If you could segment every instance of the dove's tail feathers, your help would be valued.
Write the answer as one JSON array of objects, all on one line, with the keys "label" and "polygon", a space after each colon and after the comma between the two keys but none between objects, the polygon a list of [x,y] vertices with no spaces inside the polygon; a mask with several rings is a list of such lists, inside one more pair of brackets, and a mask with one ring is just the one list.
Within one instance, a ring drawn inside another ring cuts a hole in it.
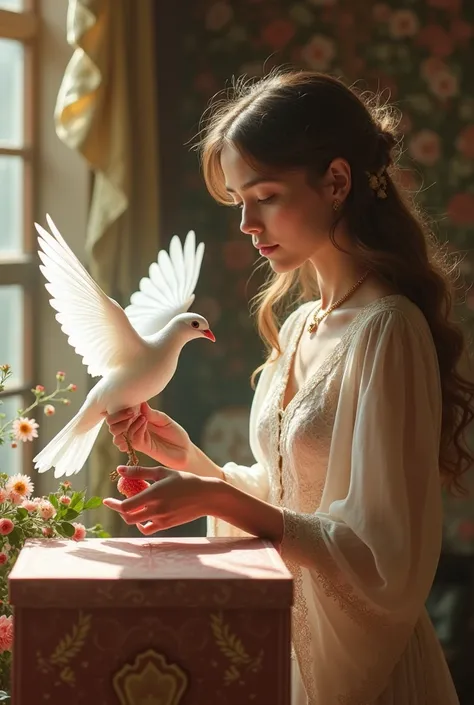
[{"label": "dove's tail feathers", "polygon": [[54,474],[56,478],[73,475],[81,470],[88,458],[102,426],[104,418],[99,419],[94,425],[89,424],[85,425],[83,416],[80,412],[57,434],[33,460],[38,472],[42,473],[53,467],[55,468]]}]

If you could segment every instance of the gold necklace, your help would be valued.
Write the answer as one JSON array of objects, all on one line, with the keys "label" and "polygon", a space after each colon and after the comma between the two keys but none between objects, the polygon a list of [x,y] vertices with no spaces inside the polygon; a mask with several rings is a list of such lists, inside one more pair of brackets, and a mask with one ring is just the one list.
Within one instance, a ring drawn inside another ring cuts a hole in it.
[{"label": "gold necklace", "polygon": [[311,322],[308,327],[308,332],[311,334],[315,332],[318,328],[322,320],[347,300],[364,281],[367,277],[369,272],[367,270],[361,277],[343,296],[322,313],[319,311],[315,313]]}]

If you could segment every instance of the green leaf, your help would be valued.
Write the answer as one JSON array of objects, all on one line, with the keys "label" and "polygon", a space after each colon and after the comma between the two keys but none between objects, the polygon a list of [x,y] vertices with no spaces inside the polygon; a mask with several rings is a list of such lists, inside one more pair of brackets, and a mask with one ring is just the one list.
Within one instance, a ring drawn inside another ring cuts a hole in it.
[{"label": "green leaf", "polygon": [[102,498],[95,496],[86,501],[86,502],[84,506],[84,510],[93,509],[102,506]]},{"label": "green leaf", "polygon": [[100,531],[96,533],[96,536],[99,538],[105,538],[103,539],[111,538],[111,534],[105,531]]},{"label": "green leaf", "polygon": [[75,527],[70,523],[65,521],[60,523],[60,528],[64,535],[69,538],[73,536],[75,532]]},{"label": "green leaf", "polygon": [[69,507],[65,513],[64,517],[63,517],[66,521],[70,521],[77,518],[79,516],[79,512],[76,510]]},{"label": "green leaf", "polygon": [[15,546],[22,542],[23,539],[21,531],[16,526],[8,536],[8,540],[11,545]]},{"label": "green leaf", "polygon": [[75,510],[80,511],[82,510],[76,508],[82,501],[82,507],[85,493],[85,491],[75,491],[72,496],[70,505],[68,506],[72,509],[77,509]]},{"label": "green leaf", "polygon": [[[82,498],[76,505],[75,503],[74,509],[78,514],[78,515],[83,511],[84,507],[84,501]],[[70,508],[72,508],[70,504]]]},{"label": "green leaf", "polygon": [[49,494],[49,500],[56,510],[60,509],[59,508],[59,505],[57,497],[54,493],[50,493],[52,494]]},{"label": "green leaf", "polygon": [[21,507],[18,507],[16,511],[17,516],[18,520],[22,520],[24,519],[28,516],[28,512],[25,508]]}]

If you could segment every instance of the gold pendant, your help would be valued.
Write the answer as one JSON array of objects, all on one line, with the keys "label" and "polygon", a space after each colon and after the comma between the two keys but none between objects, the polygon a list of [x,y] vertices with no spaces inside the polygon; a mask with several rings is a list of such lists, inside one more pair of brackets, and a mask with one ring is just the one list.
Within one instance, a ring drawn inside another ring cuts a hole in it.
[{"label": "gold pendant", "polygon": [[315,333],[318,327],[318,322],[315,320],[313,320],[310,324],[308,328],[308,331],[310,334]]}]

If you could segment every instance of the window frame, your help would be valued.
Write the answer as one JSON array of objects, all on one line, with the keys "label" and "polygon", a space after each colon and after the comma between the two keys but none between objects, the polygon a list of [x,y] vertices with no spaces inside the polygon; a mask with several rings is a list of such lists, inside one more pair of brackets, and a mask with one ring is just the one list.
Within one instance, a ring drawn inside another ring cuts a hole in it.
[{"label": "window frame", "polygon": [[[23,409],[31,403],[31,390],[37,370],[34,357],[35,343],[38,338],[36,329],[39,311],[38,294],[39,281],[37,256],[34,250],[33,223],[37,197],[36,188],[38,129],[38,51],[39,25],[38,0],[24,0],[24,8],[21,12],[0,9],[0,38],[21,42],[24,49],[24,119],[23,142],[21,147],[12,147],[0,146],[0,156],[19,156],[23,162],[23,220],[22,249],[21,253],[0,253],[0,286],[20,285],[23,291],[23,339],[22,362],[20,368],[22,383],[14,386],[8,386],[0,395],[0,399],[21,396]],[[27,467],[31,462],[32,450],[29,443],[27,448],[23,448],[22,466]],[[1,362],[15,362],[6,360]]]}]

